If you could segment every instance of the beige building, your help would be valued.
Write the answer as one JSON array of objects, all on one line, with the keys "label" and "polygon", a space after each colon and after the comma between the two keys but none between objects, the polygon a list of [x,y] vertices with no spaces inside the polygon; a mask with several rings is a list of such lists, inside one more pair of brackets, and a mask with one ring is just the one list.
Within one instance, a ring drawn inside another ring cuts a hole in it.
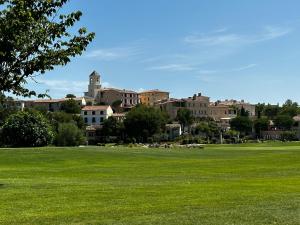
[{"label": "beige building", "polygon": [[[37,107],[42,108],[48,111],[53,112],[59,111],[63,102],[70,100],[70,98],[64,98],[60,99],[40,99],[28,101],[25,101],[25,108],[32,108]],[[71,98],[76,101],[76,102],[80,107],[84,107],[86,105],[86,101],[84,97],[80,97],[76,98]]]},{"label": "beige building", "polygon": [[106,88],[102,87],[101,82],[101,77],[98,73],[94,71],[89,77],[89,80],[88,91],[83,94],[89,99],[94,99],[95,103],[101,103],[107,105],[111,105],[115,102],[119,100],[121,101],[121,107],[129,107],[129,108],[138,104],[139,102],[139,96],[137,92],[129,90],[112,88]]},{"label": "beige building", "polygon": [[224,101],[218,101],[219,104],[221,104],[229,106],[232,108],[237,108],[235,109],[242,110],[240,109],[244,108],[246,112],[247,111],[249,112],[249,116],[251,117],[255,117],[256,113],[256,106],[253,104],[248,103],[243,100],[240,101],[236,100],[226,100]]},{"label": "beige building", "polygon": [[101,103],[108,105],[112,105],[115,102],[119,100],[121,101],[121,107],[131,107],[137,105],[139,102],[139,96],[137,92],[132,91],[123,89],[123,90],[112,88],[104,88],[100,90],[99,90],[97,95],[95,99],[96,102]]},{"label": "beige building", "polygon": [[169,92],[161,91],[157,89],[153,90],[144,91],[139,93],[139,99],[140,103],[149,106],[154,106],[155,103],[159,101],[166,100],[170,99],[169,98]]},{"label": "beige building", "polygon": [[208,116],[212,118],[216,121],[218,121],[230,119],[235,118],[237,115],[237,110],[233,108],[229,105],[226,105],[219,102],[214,102],[216,103],[210,103],[208,112]]},{"label": "beige building", "polygon": [[192,113],[192,115],[196,118],[200,118],[209,116],[208,115],[208,109],[210,102],[210,98],[206,96],[202,96],[199,92],[197,96],[196,94],[192,97],[190,97],[186,99],[183,99],[185,103],[185,108],[189,109]]},{"label": "beige building", "polygon": [[202,96],[200,92],[199,94],[192,97],[187,98],[183,99],[172,99],[160,101],[155,104],[158,107],[162,110],[166,111],[170,117],[171,119],[175,119],[177,116],[177,111],[181,108],[185,108],[190,110],[195,118],[199,118],[206,117],[208,116],[209,98],[210,97]]}]

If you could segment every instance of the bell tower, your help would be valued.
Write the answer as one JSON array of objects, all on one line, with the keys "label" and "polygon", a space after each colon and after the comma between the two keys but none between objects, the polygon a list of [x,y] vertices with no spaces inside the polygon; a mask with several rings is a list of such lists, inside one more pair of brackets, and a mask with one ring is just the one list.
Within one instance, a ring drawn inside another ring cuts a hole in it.
[{"label": "bell tower", "polygon": [[102,89],[101,88],[101,78],[100,74],[95,71],[94,71],[90,74],[89,79],[88,92],[85,93],[85,95],[90,97],[95,98],[97,94],[98,90]]}]

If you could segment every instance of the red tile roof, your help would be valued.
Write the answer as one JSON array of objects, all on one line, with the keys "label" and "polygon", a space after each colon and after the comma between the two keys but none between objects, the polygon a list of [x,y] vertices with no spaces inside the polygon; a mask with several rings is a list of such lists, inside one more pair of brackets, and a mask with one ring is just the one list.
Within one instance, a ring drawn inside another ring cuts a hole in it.
[{"label": "red tile roof", "polygon": [[86,111],[93,111],[102,110],[106,110],[111,106],[106,105],[104,106],[86,106],[81,110]]}]

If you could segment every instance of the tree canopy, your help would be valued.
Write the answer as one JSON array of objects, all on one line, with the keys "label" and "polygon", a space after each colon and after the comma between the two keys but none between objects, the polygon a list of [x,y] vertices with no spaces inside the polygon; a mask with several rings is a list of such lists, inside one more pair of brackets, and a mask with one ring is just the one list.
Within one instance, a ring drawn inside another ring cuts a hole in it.
[{"label": "tree canopy", "polygon": [[11,92],[17,95],[28,96],[37,95],[34,91],[27,89],[25,86],[29,78],[35,80],[35,77],[48,71],[53,70],[55,66],[65,65],[70,62],[70,58],[81,54],[93,39],[95,35],[94,33],[88,33],[86,27],[79,28],[75,35],[71,34],[70,30],[81,17],[82,13],[78,11],[65,15],[60,13],[61,8],[70,0],[0,0],[0,92]]},{"label": "tree canopy", "polygon": [[181,109],[179,109],[177,113],[177,119],[181,125],[182,127],[183,132],[185,127],[185,126],[189,126],[193,123],[194,119],[194,118],[191,111],[187,109],[183,108]]},{"label": "tree canopy", "polygon": [[53,137],[53,133],[49,123],[43,115],[39,113],[35,112],[24,112],[20,111],[10,116],[9,116],[2,128],[2,137],[4,141],[4,144],[14,147],[34,147],[45,146],[51,143]]},{"label": "tree canopy", "polygon": [[152,107],[148,107],[143,105],[140,105],[128,112],[124,121],[125,128],[126,132],[129,137],[132,137],[141,142],[147,142],[147,139],[155,134],[160,132],[164,127],[166,123],[167,119],[167,117],[163,112],[158,109]]}]

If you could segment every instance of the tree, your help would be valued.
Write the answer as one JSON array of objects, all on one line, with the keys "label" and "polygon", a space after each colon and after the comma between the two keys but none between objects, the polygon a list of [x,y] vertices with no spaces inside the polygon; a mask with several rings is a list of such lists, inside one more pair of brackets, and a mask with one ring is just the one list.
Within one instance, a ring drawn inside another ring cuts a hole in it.
[{"label": "tree", "polygon": [[38,1],[32,0],[0,0],[0,92],[11,92],[17,95],[28,96],[37,95],[34,91],[30,90],[25,87],[28,79],[33,79],[37,76],[55,68],[55,66],[65,65],[70,62],[71,57],[82,54],[82,53],[93,39],[95,35],[94,33],[88,33],[85,27],[78,29],[77,34],[73,35],[69,31],[81,17],[82,13],[78,11],[65,15],[59,13],[68,0],[42,0]]},{"label": "tree", "polygon": [[187,126],[193,125],[192,124],[194,120],[194,118],[191,111],[187,109],[183,108],[182,108],[177,111],[177,119],[181,125],[182,127],[183,132],[184,132],[184,128]]},{"label": "tree", "polygon": [[127,135],[131,138],[135,138],[137,141],[142,142],[147,142],[148,138],[152,137],[154,134],[161,133],[161,132],[164,128],[167,120],[167,115],[158,109],[152,107],[148,107],[143,105],[139,105],[133,109],[129,112],[128,112],[124,121],[125,131]]},{"label": "tree", "polygon": [[122,101],[121,100],[117,100],[112,103],[112,108],[114,111],[115,112],[121,112],[121,107]]},{"label": "tree", "polygon": [[51,112],[47,114],[47,117],[51,124],[55,132],[59,132],[58,131],[59,124],[67,123],[71,123],[75,124],[78,128],[82,130],[85,128],[85,124],[82,117],[79,115],[74,115],[63,112]]},{"label": "tree", "polygon": [[77,97],[73,94],[68,94],[67,93],[66,98],[72,98],[70,99],[75,98]]},{"label": "tree", "polygon": [[287,100],[282,106],[281,110],[280,111],[280,115],[290,115],[288,116],[293,117],[297,115],[298,115],[299,110],[298,105],[298,103],[296,102],[291,101],[293,100]]},{"label": "tree", "polygon": [[264,104],[259,103],[255,106],[255,110],[256,112],[257,118],[261,118],[261,117],[263,114],[265,108],[265,104],[263,103]]},{"label": "tree", "polygon": [[196,133],[200,133],[205,134],[205,135],[208,140],[211,139],[218,134],[219,134],[219,130],[217,124],[213,121],[206,121],[208,122],[203,121],[199,123],[196,128]]},{"label": "tree", "polygon": [[268,130],[269,122],[270,121],[266,118],[264,117],[260,117],[262,118],[259,118],[254,121],[254,125],[255,131],[257,135],[261,136],[261,132],[264,131]]},{"label": "tree", "polygon": [[252,122],[249,118],[249,117],[242,116],[238,116],[238,117],[232,119],[230,122],[231,129],[238,131],[244,135],[250,133],[252,130]]},{"label": "tree", "polygon": [[54,140],[55,145],[60,146],[79,146],[80,144],[84,144],[85,140],[85,138],[82,130],[81,130],[73,123],[61,123],[63,124],[59,124],[58,131],[55,137],[55,142]]},{"label": "tree", "polygon": [[286,130],[290,130],[294,123],[294,120],[288,115],[279,115],[275,118],[274,122],[276,126],[280,129]]},{"label": "tree", "polygon": [[278,114],[280,110],[280,107],[277,105],[271,105],[269,104],[265,106],[264,109],[264,115],[268,117],[270,119],[274,119]]},{"label": "tree", "polygon": [[102,127],[102,130],[103,136],[120,136],[122,133],[124,128],[124,124],[116,119],[115,117],[109,117],[108,119],[104,120]]},{"label": "tree", "polygon": [[81,108],[78,104],[74,99],[70,99],[68,100],[63,102],[61,105],[60,109],[65,112],[67,113],[74,114],[79,114],[81,110]]},{"label": "tree", "polygon": [[17,113],[10,116],[6,121],[2,128],[2,135],[4,142],[4,144],[9,146],[16,147],[36,147],[45,146],[51,143],[53,136],[52,131],[48,122],[43,115],[39,113],[30,112],[21,112],[21,111]]},{"label": "tree", "polygon": [[243,106],[239,112],[239,116],[245,117],[249,117],[249,111],[246,111]]}]

